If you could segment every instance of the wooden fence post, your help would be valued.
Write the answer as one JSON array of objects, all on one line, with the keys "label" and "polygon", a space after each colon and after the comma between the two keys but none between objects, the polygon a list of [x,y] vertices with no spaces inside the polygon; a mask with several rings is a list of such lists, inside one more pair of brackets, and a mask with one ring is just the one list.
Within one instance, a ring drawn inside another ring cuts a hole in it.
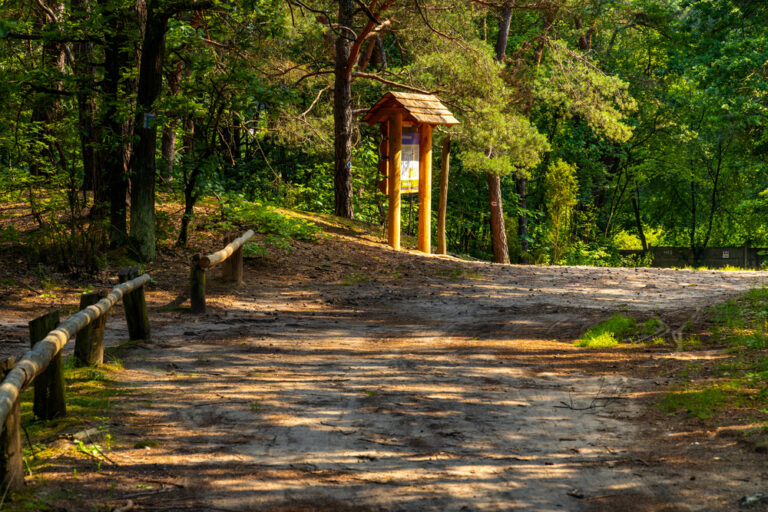
[{"label": "wooden fence post", "polygon": [[[142,340],[149,339],[150,335],[150,329],[144,290],[143,286],[133,291],[128,293],[123,296],[123,304],[127,322],[130,340]],[[118,274],[119,282],[122,283],[132,280],[140,275],[139,268],[135,266],[122,268]]]},{"label": "wooden fence post", "polygon": [[451,138],[450,134],[444,138],[441,155],[441,169],[437,227],[438,245],[437,254],[447,255],[446,232],[446,225],[447,199],[449,179],[450,167]]},{"label": "wooden fence post", "polygon": [[[75,343],[74,354],[77,366],[82,366],[99,365],[103,364],[103,356],[104,348],[103,343],[106,320],[106,313],[105,313],[78,332]],[[80,311],[91,305],[95,304],[106,296],[106,292],[102,291],[82,294],[80,301]]]},{"label": "wooden fence post", "polygon": [[[234,278],[234,271],[235,273],[234,265],[235,251],[231,256],[222,262],[222,279],[225,281],[232,281]],[[223,238],[224,247],[233,241],[237,237],[230,233],[227,233]]]},{"label": "wooden fence post", "polygon": [[205,270],[201,268],[200,264],[201,254],[197,254],[193,256],[191,264],[191,273],[190,278],[191,286],[190,290],[191,304],[191,312],[194,314],[204,314],[206,311],[205,292],[206,284],[206,279]]},{"label": "wooden fence post", "polygon": [[[18,398],[14,403],[0,433],[0,488],[15,491],[24,488],[24,476],[20,418],[20,406]],[[0,362],[0,376],[5,376],[14,366],[14,361],[12,357]]]},{"label": "wooden fence post", "polygon": [[[223,279],[226,281],[232,281],[239,285],[243,282],[243,246],[241,246],[233,252],[232,255],[223,262]],[[224,244],[227,245],[237,238],[234,234],[227,234],[224,239]]]},{"label": "wooden fence post", "polygon": [[[34,381],[34,397],[33,412],[36,417],[46,420],[66,416],[66,405],[64,387],[63,361],[60,350],[52,359],[45,371],[37,376]],[[59,321],[59,310],[54,310],[29,322],[30,337],[32,347],[47,336],[50,331],[56,328]]]}]

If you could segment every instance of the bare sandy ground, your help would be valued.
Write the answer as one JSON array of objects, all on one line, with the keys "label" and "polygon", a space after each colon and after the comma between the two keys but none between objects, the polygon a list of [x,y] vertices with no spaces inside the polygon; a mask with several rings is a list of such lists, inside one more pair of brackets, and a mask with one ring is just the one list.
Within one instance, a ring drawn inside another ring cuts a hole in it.
[{"label": "bare sandy ground", "polygon": [[[726,510],[743,494],[759,491],[761,482],[724,482],[724,475],[708,470],[695,481],[637,453],[642,424],[637,422],[648,383],[614,364],[565,343],[586,327],[618,310],[644,318],[650,314],[675,319],[764,282],[766,273],[703,272],[643,269],[553,268],[462,264],[464,277],[427,276],[416,269],[408,282],[364,281],[351,284],[262,280],[232,295],[224,288],[212,301],[214,313],[196,320],[182,314],[158,322],[152,343],[129,352],[124,379],[138,398],[124,427],[159,444],[155,448],[112,454],[120,463],[167,473],[177,487],[163,502],[164,510],[173,510],[173,504],[205,510],[384,510],[389,511]],[[151,493],[142,503],[158,503]]]},{"label": "bare sandy ground", "polygon": [[[699,454],[699,443],[674,460],[647,444],[657,437],[676,434],[642,419],[651,392],[665,389],[665,383],[636,370],[641,366],[664,365],[661,356],[578,350],[570,342],[588,327],[618,311],[644,319],[656,315],[671,324],[766,281],[768,273],[569,267],[498,266],[391,252],[363,243],[341,274],[330,243],[298,248],[288,269],[278,261],[248,263],[246,286],[236,289],[211,281],[210,314],[197,318],[183,312],[152,312],[153,339],[125,352],[120,380],[132,393],[123,398],[111,429],[125,439],[152,442],[140,449],[126,442],[108,454],[117,463],[73,484],[82,500],[121,506],[131,500],[136,510],[397,511],[527,511],[594,510],[658,511],[735,509],[738,497],[768,489],[763,477],[750,474],[758,462],[732,445]],[[10,339],[26,327],[21,319],[9,314],[0,326]],[[112,345],[128,336],[121,321],[109,320],[107,336]],[[169,299],[149,292],[149,302],[155,309]],[[154,482],[152,489],[137,490],[137,482]],[[391,261],[375,262],[382,250]]]}]

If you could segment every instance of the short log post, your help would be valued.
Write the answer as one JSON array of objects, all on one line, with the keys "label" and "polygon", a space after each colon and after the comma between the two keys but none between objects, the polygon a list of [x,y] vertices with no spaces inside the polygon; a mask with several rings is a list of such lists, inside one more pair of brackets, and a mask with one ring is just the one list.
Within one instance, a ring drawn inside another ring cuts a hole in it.
[{"label": "short log post", "polygon": [[[77,333],[74,352],[75,360],[77,366],[86,366],[99,365],[103,364],[103,359],[104,347],[103,343],[106,320],[106,314],[104,314],[89,324]],[[97,303],[108,295],[103,291],[82,294],[80,301],[80,310],[86,309],[89,306]]]},{"label": "short log post", "polygon": [[[44,420],[48,420],[66,416],[66,407],[64,385],[63,360],[60,350],[52,359],[47,368],[34,379],[34,398],[33,411],[35,416]],[[56,328],[59,322],[59,310],[54,310],[29,322],[30,338],[32,347],[47,336],[50,331]]]},{"label": "short log post", "polygon": [[[241,246],[233,252],[232,255],[223,262],[223,279],[238,284],[242,284],[243,280],[243,246]],[[234,234],[229,234],[224,237],[224,242],[225,246],[233,241],[237,238]]]},{"label": "short log post", "polygon": [[[144,290],[143,286],[131,292],[127,293],[123,296],[123,304],[127,322],[130,340],[142,340],[149,339],[150,335],[150,329]],[[122,268],[118,274],[119,283],[123,283],[134,279],[140,275],[140,271],[138,266]]]},{"label": "short log post", "polygon": [[[2,426],[2,431],[0,435],[0,487],[4,490],[18,491],[24,487],[24,476],[20,418],[20,406],[17,399],[11,408],[10,413]],[[14,358],[9,358],[0,362],[0,376],[4,377],[14,366]]]},{"label": "short log post", "polygon": [[206,286],[206,277],[205,270],[200,265],[201,254],[197,254],[193,256],[191,264],[190,286],[191,308],[191,312],[194,314],[204,314],[206,311],[205,290]]}]

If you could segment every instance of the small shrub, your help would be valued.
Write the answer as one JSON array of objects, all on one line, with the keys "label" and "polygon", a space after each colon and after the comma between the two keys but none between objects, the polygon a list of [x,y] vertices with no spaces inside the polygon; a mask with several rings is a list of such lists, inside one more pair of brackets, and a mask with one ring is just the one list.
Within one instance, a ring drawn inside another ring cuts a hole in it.
[{"label": "small shrub", "polygon": [[693,336],[688,336],[684,337],[679,340],[678,345],[679,350],[690,350],[702,347],[701,339],[697,336]]},{"label": "small shrub", "polygon": [[637,325],[634,318],[617,313],[610,318],[590,328],[575,344],[576,346],[592,348],[604,348],[614,346],[620,343],[622,339],[634,333],[637,329]]},{"label": "small shrub", "polygon": [[654,334],[661,324],[660,320],[656,318],[652,318],[643,323],[642,328],[642,333],[648,335]]}]

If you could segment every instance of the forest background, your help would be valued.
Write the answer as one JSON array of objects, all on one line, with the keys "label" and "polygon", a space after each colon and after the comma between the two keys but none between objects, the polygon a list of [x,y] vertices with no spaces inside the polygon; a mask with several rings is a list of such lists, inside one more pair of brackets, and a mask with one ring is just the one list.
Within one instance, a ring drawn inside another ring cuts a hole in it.
[{"label": "forest background", "polygon": [[[194,205],[213,196],[224,213],[249,209],[252,221],[268,219],[269,205],[338,215],[381,225],[386,221],[386,197],[379,191],[378,128],[358,123],[361,116],[388,90],[435,93],[462,123],[435,133],[434,167],[437,171],[442,151],[452,152],[446,232],[450,252],[498,261],[608,265],[625,263],[617,249],[646,249],[651,245],[686,246],[696,251],[714,245],[768,246],[768,175],[763,156],[767,147],[768,5],[751,0],[370,0],[0,0],[0,192],[3,204],[23,208],[32,225],[2,224],[0,241],[24,253],[32,261],[91,271],[103,265],[114,249],[128,250],[137,260],[152,261],[168,220],[156,203],[178,201],[183,205],[181,228],[173,242],[184,247],[195,222]],[[403,232],[416,233],[418,199],[403,197]]]}]

